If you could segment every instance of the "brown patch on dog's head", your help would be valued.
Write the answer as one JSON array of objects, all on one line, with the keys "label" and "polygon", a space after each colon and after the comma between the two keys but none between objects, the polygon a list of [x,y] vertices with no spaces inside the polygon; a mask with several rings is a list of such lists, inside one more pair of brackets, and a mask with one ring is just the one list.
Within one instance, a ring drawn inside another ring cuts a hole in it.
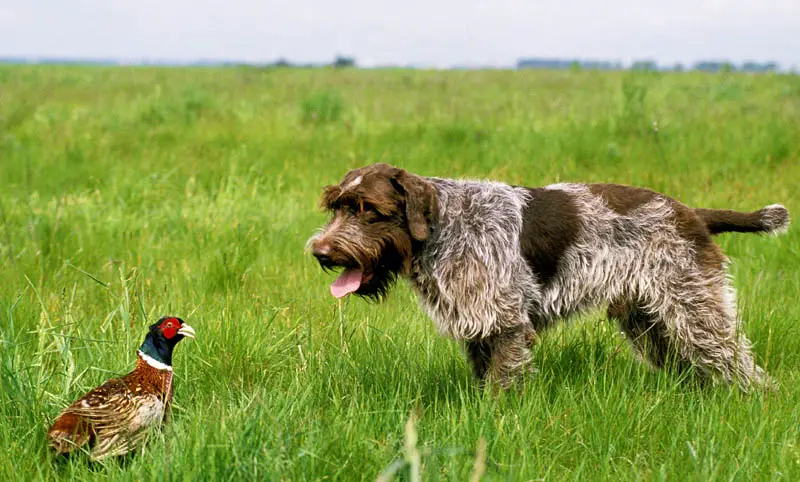
[{"label": "brown patch on dog's head", "polygon": [[320,206],[322,209],[329,210],[333,204],[341,194],[342,190],[338,185],[332,185],[324,187],[320,200]]},{"label": "brown patch on dog's head", "polygon": [[[436,213],[436,193],[428,180],[382,162],[349,171],[340,184],[324,187],[320,201],[321,207],[331,212],[332,218],[319,235],[311,239],[309,244],[324,269],[343,267],[345,271],[335,283],[341,289],[334,295],[339,296],[352,292],[364,296],[379,298],[384,295],[397,275],[407,274],[410,268],[412,254],[417,244],[426,240],[430,232],[430,225]],[[347,277],[347,282],[339,281]]]},{"label": "brown patch on dog's head", "polygon": [[420,241],[427,239],[429,232],[429,224],[436,214],[436,194],[434,189],[429,183],[417,176],[401,170],[396,177],[396,182],[402,187],[406,194],[406,205],[405,209],[411,235],[416,239]]}]

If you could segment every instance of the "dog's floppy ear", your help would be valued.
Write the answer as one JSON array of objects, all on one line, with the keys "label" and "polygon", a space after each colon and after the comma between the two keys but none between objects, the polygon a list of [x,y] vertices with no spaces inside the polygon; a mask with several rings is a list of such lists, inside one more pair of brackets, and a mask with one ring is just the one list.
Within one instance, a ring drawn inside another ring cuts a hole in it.
[{"label": "dog's floppy ear", "polygon": [[332,205],[335,200],[341,195],[342,190],[340,186],[336,185],[331,185],[324,187],[322,193],[320,201],[320,207],[324,210],[328,210],[332,209]]},{"label": "dog's floppy ear", "polygon": [[429,225],[436,213],[436,194],[434,189],[431,184],[419,176],[409,173],[401,168],[394,178],[405,193],[406,215],[408,220],[410,232],[413,238],[422,241],[428,238],[429,232]]}]

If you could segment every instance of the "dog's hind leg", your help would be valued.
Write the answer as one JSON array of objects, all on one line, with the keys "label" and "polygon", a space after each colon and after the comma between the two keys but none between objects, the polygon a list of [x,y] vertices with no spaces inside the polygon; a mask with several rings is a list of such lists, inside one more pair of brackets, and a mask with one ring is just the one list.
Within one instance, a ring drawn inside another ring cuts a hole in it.
[{"label": "dog's hind leg", "polygon": [[692,364],[701,376],[708,377],[718,376],[727,382],[736,384],[745,392],[762,387],[775,388],[774,383],[754,360],[749,341],[741,331],[740,323],[736,316],[735,304],[732,292],[724,281],[712,279],[700,284],[688,280],[673,280],[675,286],[681,286],[681,291],[674,288],[668,291],[676,296],[665,295],[667,302],[658,303],[657,317],[652,321],[665,333],[680,358]]},{"label": "dog's hind leg", "polygon": [[668,361],[670,354],[674,349],[666,332],[664,324],[659,320],[658,316],[647,312],[637,303],[633,301],[624,301],[620,300],[611,304],[607,312],[609,319],[616,321],[620,329],[626,336],[639,360],[646,363],[654,369],[664,368]]}]

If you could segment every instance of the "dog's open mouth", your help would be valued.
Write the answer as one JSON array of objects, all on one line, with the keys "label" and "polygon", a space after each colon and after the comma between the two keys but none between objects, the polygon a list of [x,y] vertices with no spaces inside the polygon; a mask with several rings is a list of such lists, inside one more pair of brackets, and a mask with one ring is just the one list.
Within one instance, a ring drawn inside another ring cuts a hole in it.
[{"label": "dog's open mouth", "polygon": [[373,276],[372,273],[364,273],[361,269],[353,268],[346,268],[329,287],[332,295],[337,298],[341,298],[347,295],[358,291],[361,286],[367,284]]}]

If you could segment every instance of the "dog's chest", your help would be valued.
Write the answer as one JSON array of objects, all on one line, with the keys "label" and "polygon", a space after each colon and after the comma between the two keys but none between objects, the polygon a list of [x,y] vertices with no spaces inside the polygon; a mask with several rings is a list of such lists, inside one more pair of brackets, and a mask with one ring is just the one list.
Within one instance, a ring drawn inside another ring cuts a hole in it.
[{"label": "dog's chest", "polygon": [[505,326],[520,323],[527,310],[526,292],[534,289],[530,273],[520,253],[519,237],[523,199],[520,193],[506,186],[480,185],[455,186],[446,196],[441,196],[445,201],[440,207],[440,220],[432,229],[425,246],[414,255],[409,278],[423,308],[443,333],[462,339],[488,336]]},{"label": "dog's chest", "polygon": [[447,285],[443,285],[444,278],[434,272],[432,260],[421,257],[415,259],[412,265],[410,280],[412,287],[416,293],[421,307],[443,332],[448,332],[450,326],[454,323],[453,319],[458,312],[454,299],[447,290]]}]

